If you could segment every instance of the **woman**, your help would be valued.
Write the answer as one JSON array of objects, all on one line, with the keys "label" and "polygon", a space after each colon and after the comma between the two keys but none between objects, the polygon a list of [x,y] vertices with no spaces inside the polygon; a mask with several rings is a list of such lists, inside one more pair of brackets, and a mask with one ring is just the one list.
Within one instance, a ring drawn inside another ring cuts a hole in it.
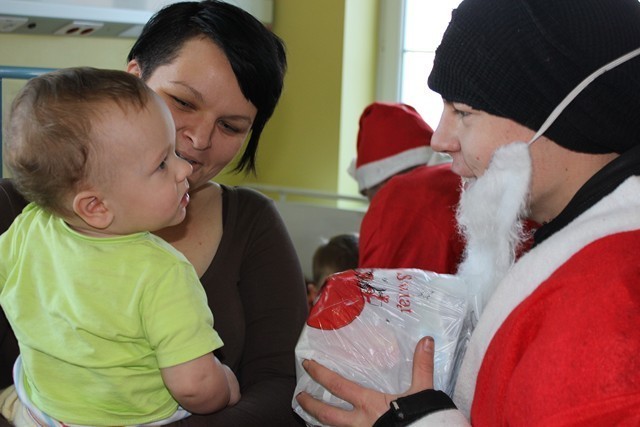
[{"label": "woman", "polygon": [[[235,171],[254,171],[256,151],[262,130],[273,112],[281,93],[286,65],[283,43],[251,15],[232,5],[216,1],[178,3],[168,6],[151,18],[129,54],[127,70],[139,76],[166,101],[175,120],[177,135],[176,152],[194,167],[189,180],[191,198],[185,222],[157,233],[184,253],[199,274],[215,319],[215,326],[225,345],[216,356],[236,372],[241,387],[242,399],[236,406],[208,416],[192,416],[182,421],[179,425],[232,426],[297,425],[290,403],[295,383],[294,347],[307,314],[305,283],[297,257],[283,223],[271,200],[249,189],[227,187],[210,181],[230,162],[248,139]],[[0,190],[0,224],[4,227],[20,212],[23,202],[14,194],[4,199],[4,194],[14,191],[6,180]],[[5,387],[17,350],[11,331],[6,326],[2,332],[2,373]]]},{"label": "woman", "polygon": [[[330,425],[414,425],[535,426],[581,426],[640,425],[640,329],[640,265],[636,257],[640,248],[640,123],[636,117],[640,106],[640,5],[637,0],[463,0],[455,11],[435,57],[428,85],[445,99],[443,115],[432,140],[432,148],[452,155],[452,170],[468,180],[459,205],[458,220],[465,232],[468,252],[459,270],[463,277],[472,277],[484,295],[477,307],[483,310],[474,329],[458,376],[453,400],[432,389],[434,341],[423,338],[416,347],[412,387],[403,397],[364,389],[312,361],[303,362],[310,375],[355,406],[353,412],[331,407],[302,392],[297,399],[308,412]],[[514,249],[520,240],[517,229],[523,214],[542,225],[534,234],[534,247],[514,262]]]}]

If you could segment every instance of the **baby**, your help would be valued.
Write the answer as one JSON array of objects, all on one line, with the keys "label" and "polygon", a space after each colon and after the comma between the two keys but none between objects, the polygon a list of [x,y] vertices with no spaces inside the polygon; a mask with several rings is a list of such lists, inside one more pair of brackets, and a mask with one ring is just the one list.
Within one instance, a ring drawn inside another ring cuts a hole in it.
[{"label": "baby", "polygon": [[149,232],[183,222],[189,200],[187,179],[192,166],[175,155],[175,129],[169,110],[161,98],[136,77],[123,71],[71,68],[48,73],[29,80],[12,103],[6,150],[7,163],[17,188],[31,202],[0,240],[0,303],[18,339],[21,352],[14,369],[16,401],[15,426],[34,416],[40,423],[87,425],[121,425],[165,424],[195,413],[211,413],[238,402],[240,396],[238,382],[231,370],[217,360],[212,351],[224,345],[213,327],[213,318],[195,270],[185,257],[170,245]]}]

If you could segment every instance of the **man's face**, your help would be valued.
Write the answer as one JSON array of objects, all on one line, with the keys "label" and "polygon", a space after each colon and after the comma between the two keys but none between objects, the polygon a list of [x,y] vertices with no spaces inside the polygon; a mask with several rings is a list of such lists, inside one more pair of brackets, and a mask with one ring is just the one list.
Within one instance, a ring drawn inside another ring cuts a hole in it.
[{"label": "man's face", "polygon": [[459,175],[466,178],[476,178],[482,175],[486,169],[493,154],[498,147],[516,141],[527,141],[534,135],[533,131],[509,119],[492,115],[480,110],[476,110],[465,104],[445,101],[443,112],[439,124],[432,137],[431,146],[434,150],[450,154],[453,160],[452,170]]},{"label": "man's face", "polygon": [[[473,286],[474,304],[473,310],[477,319],[498,284],[507,273],[513,263],[515,250],[521,242],[520,220],[525,213],[529,192],[532,169],[529,147],[524,144],[510,144],[516,141],[528,141],[533,137],[533,131],[511,120],[489,114],[460,103],[445,102],[441,120],[432,138],[431,145],[434,150],[450,154],[453,160],[452,170],[459,175],[468,179],[458,207],[457,220],[462,228],[467,247],[464,259],[458,270],[458,275]],[[504,149],[496,153],[497,148],[508,146]]]}]

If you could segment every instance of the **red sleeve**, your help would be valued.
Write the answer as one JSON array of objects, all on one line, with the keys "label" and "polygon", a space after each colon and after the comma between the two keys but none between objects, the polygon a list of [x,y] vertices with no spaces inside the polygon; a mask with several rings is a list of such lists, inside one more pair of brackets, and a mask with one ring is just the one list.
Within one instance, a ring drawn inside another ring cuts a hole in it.
[{"label": "red sleeve", "polygon": [[603,238],[587,246],[571,258],[545,281],[507,317],[492,339],[479,371],[472,409],[472,420],[475,425],[604,426],[640,426],[640,320],[640,265],[636,259],[640,248],[640,231],[632,231]]}]

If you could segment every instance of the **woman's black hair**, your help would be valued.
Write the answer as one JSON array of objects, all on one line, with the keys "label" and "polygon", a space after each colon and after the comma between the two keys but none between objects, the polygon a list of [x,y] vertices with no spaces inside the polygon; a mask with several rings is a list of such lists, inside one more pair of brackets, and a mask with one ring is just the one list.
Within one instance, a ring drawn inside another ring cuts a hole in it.
[{"label": "woman's black hair", "polygon": [[171,63],[178,55],[185,42],[194,38],[204,36],[208,38],[221,48],[227,57],[243,94],[257,109],[257,112],[246,148],[233,172],[255,172],[255,160],[258,143],[265,125],[273,113],[282,92],[284,76],[287,66],[285,47],[283,41],[249,13],[231,4],[216,0],[205,0],[200,2],[190,1],[171,4],[158,11],[148,22],[129,53],[127,61],[136,60],[140,69],[142,79],[147,80],[158,67]]}]

